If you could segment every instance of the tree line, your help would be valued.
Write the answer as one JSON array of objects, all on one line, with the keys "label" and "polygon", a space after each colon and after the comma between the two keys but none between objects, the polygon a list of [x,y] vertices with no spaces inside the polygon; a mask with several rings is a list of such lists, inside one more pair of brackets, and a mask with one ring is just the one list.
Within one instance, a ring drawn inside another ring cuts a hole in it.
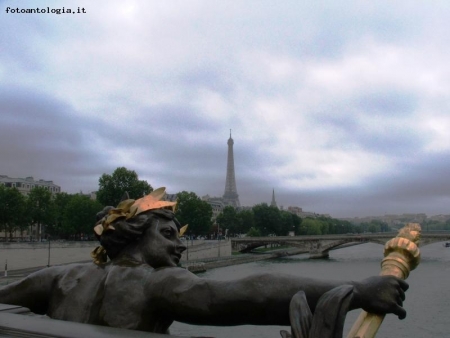
[{"label": "tree line", "polygon": [[[46,238],[71,240],[94,239],[93,227],[96,221],[96,214],[106,206],[117,206],[127,191],[129,198],[138,199],[154,190],[152,186],[144,180],[140,180],[136,172],[120,166],[111,174],[103,174],[99,179],[99,187],[96,200],[82,194],[73,194],[63,193],[53,194],[43,187],[34,187],[28,195],[24,195],[15,187],[10,188],[0,185],[0,231],[5,233],[4,241],[12,240],[14,234],[17,230],[23,240],[32,240],[24,236],[25,231],[36,233],[34,239],[39,241]],[[177,205],[176,216],[182,224],[189,224],[189,233],[194,234],[207,234],[211,228],[212,208],[208,203],[201,200],[195,193],[183,191],[177,194]]]},{"label": "tree line", "polygon": [[0,230],[6,234],[4,240],[12,240],[14,232],[19,231],[21,239],[32,239],[24,237],[24,233],[27,229],[29,233],[34,232],[37,234],[36,240],[46,239],[49,235],[55,238],[76,239],[80,239],[83,235],[92,233],[93,221],[97,212],[102,209],[102,205],[97,201],[93,201],[87,196],[79,194],[75,194],[59,193],[53,196],[51,192],[43,187],[34,187],[27,196],[20,193],[17,188],[7,188],[0,184]]},{"label": "tree line", "polygon": [[[72,194],[62,193],[54,194],[42,187],[34,187],[27,196],[21,194],[17,188],[8,188],[0,184],[0,230],[6,234],[4,240],[11,239],[17,230],[22,236],[26,229],[38,234],[44,229],[45,237],[64,239],[93,239],[93,229],[96,219],[96,214],[106,206],[117,206],[127,191],[129,198],[138,199],[154,190],[147,181],[140,180],[136,172],[120,166],[111,174],[104,174],[100,177],[96,201],[83,194]],[[210,238],[222,234],[231,237],[244,235],[254,236],[316,235],[374,232],[383,232],[391,230],[387,223],[377,220],[359,224],[324,216],[301,218],[295,214],[264,203],[255,205],[251,208],[236,209],[230,206],[225,207],[213,222],[212,217],[212,207],[193,192],[181,191],[176,194],[177,206],[175,214],[182,225],[189,224],[187,236],[202,236]],[[450,219],[445,222],[428,222],[425,230],[450,230]]]},{"label": "tree line", "polygon": [[297,215],[282,209],[262,203],[251,208],[239,211],[231,207],[225,207],[222,213],[218,215],[217,222],[220,226],[227,229],[230,236],[240,236],[244,234],[248,236],[286,236],[290,234],[298,236],[305,235],[316,235],[339,234],[371,232],[380,232],[391,231],[387,223],[375,220],[369,223],[357,224],[353,224],[349,221],[337,219],[331,217],[323,216],[301,218]]}]

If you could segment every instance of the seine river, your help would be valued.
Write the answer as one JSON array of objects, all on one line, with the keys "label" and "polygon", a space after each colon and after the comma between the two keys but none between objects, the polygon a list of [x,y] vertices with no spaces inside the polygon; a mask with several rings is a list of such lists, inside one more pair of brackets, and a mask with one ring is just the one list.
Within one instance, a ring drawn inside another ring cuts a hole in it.
[{"label": "seine river", "polygon": [[[421,250],[422,259],[417,269],[411,272],[408,281],[410,288],[407,293],[404,306],[407,311],[407,318],[399,321],[395,315],[387,315],[376,337],[435,338],[450,337],[450,248],[445,248],[442,242],[424,246]],[[344,280],[361,280],[370,276],[379,274],[383,247],[376,244],[364,244],[330,252],[330,258],[326,260],[309,260],[307,255],[299,255],[286,258],[263,261],[215,269],[199,275],[204,278],[222,280],[228,280],[246,276],[256,272],[286,273],[323,279]],[[285,327],[267,326],[247,326],[225,327],[193,326],[176,322],[171,326],[171,334],[185,336],[196,336],[224,338],[272,338],[281,337],[279,333],[280,329],[290,329]],[[347,315],[344,338],[361,310],[354,310]]]}]

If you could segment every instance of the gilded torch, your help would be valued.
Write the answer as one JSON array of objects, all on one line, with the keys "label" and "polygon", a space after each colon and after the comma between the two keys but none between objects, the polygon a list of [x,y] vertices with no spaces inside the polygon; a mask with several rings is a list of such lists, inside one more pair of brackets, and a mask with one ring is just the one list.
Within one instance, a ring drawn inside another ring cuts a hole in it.
[{"label": "gilded torch", "polygon": [[[420,261],[420,251],[418,247],[420,236],[421,228],[418,223],[410,223],[401,229],[396,237],[390,240],[385,244],[384,253],[385,258],[381,261],[381,275],[392,275],[405,280],[409,275],[410,271],[416,268]],[[360,315],[350,331],[347,338],[371,338],[375,336],[385,316],[368,313],[363,311]]]}]

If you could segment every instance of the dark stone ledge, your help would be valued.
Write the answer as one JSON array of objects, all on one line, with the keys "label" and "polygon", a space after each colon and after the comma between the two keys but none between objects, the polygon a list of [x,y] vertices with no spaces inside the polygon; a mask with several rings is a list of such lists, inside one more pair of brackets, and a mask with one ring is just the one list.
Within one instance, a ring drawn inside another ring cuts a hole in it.
[{"label": "dark stone ledge", "polygon": [[10,305],[0,304],[0,337],[34,337],[39,338],[43,337],[74,338],[104,338],[108,337],[151,338],[175,338],[175,336],[150,333],[140,331],[123,329],[78,323],[51,319],[47,317],[34,315],[26,308]]}]

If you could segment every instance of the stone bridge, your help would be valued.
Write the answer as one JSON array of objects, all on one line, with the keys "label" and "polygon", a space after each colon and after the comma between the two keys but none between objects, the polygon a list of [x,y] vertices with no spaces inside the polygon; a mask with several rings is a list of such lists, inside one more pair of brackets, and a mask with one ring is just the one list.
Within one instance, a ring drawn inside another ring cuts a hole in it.
[{"label": "stone bridge", "polygon": [[[335,249],[343,247],[371,242],[383,245],[389,240],[397,235],[397,232],[385,232],[387,233],[367,234],[349,234],[331,235],[309,236],[289,236],[267,237],[256,237],[234,238],[231,239],[233,251],[249,252],[259,247],[272,244],[285,245],[302,249],[310,254],[310,258],[325,258],[329,256],[329,251]],[[450,241],[450,232],[442,232],[436,233],[430,232],[426,232],[421,234],[420,246],[428,245],[432,243]]]}]

